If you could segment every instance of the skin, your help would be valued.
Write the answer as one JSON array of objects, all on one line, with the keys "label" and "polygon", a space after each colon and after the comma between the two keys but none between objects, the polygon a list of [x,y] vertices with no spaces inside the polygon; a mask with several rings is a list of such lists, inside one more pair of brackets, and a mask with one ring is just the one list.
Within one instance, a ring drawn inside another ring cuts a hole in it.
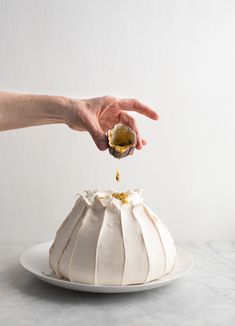
[{"label": "skin", "polygon": [[51,124],[63,123],[67,125],[72,129],[78,131],[86,131],[90,133],[97,147],[101,150],[105,150],[108,148],[107,139],[105,134],[108,130],[112,129],[115,124],[120,123],[128,126],[137,132],[137,149],[142,149],[143,145],[146,145],[146,140],[142,139],[135,119],[129,113],[131,110],[137,112],[153,120],[157,120],[159,116],[154,110],[135,99],[121,99],[109,96],[100,97],[89,99],[73,99],[65,97],[57,96],[34,95],[0,92],[0,131],[12,130],[13,129],[28,127]]}]

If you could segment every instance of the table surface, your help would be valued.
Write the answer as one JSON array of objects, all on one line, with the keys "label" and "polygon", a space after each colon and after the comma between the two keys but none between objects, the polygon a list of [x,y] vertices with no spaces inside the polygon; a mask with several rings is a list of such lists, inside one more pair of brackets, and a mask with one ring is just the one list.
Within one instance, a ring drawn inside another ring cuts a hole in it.
[{"label": "table surface", "polygon": [[199,244],[182,243],[178,245],[188,250],[194,258],[195,265],[192,271],[186,276],[164,287],[144,292],[125,294],[97,294],[78,292],[56,287],[43,282],[24,270],[19,263],[19,255],[30,245],[14,244],[0,244],[0,322],[1,326],[16,325],[64,325],[68,326],[73,325],[91,325],[102,326],[109,325],[114,326],[118,325],[165,326],[211,326],[231,326],[235,325],[235,243],[213,242],[209,243]]}]

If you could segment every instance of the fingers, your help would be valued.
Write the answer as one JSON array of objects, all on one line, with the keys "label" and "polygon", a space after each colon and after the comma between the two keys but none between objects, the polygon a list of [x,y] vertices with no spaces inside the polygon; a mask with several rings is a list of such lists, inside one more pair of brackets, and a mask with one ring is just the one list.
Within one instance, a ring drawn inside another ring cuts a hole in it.
[{"label": "fingers", "polygon": [[107,149],[108,147],[108,141],[106,135],[99,125],[98,123],[96,124],[92,124],[88,126],[88,130],[94,141],[99,150],[103,151]]},{"label": "fingers", "polygon": [[91,135],[98,149],[102,151],[106,150],[108,148],[108,144],[106,135],[104,134],[97,135],[97,133],[94,134],[90,132]]},{"label": "fingers", "polygon": [[[88,129],[88,130],[92,137],[97,147],[102,151],[106,150],[108,147],[108,142],[106,134],[105,134],[98,123],[92,123],[94,124],[89,124]],[[141,139],[139,130],[136,123],[135,119],[127,113],[123,111],[120,115],[120,122],[128,126],[133,130],[136,132],[137,142],[136,149],[140,150],[143,146],[147,144],[147,142],[145,139]]]},{"label": "fingers", "polygon": [[144,139],[142,139],[142,144],[143,146],[147,145],[147,141]]},{"label": "fingers", "polygon": [[135,99],[120,99],[118,103],[119,104],[121,109],[127,111],[134,111],[144,115],[151,119],[156,120],[160,119],[159,118],[159,115],[151,108],[142,103]]}]

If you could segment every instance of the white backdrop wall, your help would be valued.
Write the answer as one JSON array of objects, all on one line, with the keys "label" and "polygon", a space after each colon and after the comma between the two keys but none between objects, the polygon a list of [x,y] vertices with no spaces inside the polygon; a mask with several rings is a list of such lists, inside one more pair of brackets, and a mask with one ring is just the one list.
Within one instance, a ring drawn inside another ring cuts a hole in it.
[{"label": "white backdrop wall", "polygon": [[83,190],[98,187],[116,187],[114,176],[116,167],[120,169],[122,180],[118,190],[136,187],[143,188],[145,201],[166,223],[177,241],[235,240],[235,174],[235,99],[234,92],[235,70],[235,2],[227,0],[164,0],[160,1],[152,0],[108,0],[92,1],[0,0],[0,89],[10,91],[64,95],[82,98],[107,95],[135,97],[155,107],[161,117],[159,122],[149,121],[145,118],[137,117],[144,137],[148,139],[149,145],[142,151],[122,161],[115,160],[106,152],[99,152],[88,134],[74,132],[64,125],[46,126],[0,133],[0,225],[2,241],[41,242],[52,238],[59,225],[73,205],[76,194]]}]

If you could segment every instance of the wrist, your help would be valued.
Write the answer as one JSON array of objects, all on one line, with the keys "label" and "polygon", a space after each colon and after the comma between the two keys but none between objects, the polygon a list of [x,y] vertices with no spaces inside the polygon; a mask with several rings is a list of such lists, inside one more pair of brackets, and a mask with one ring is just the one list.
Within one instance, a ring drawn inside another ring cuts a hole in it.
[{"label": "wrist", "polygon": [[74,129],[79,130],[83,130],[81,126],[80,112],[82,107],[84,106],[84,100],[80,100],[69,98],[61,98],[60,100],[63,108],[62,111],[63,122],[71,128]]},{"label": "wrist", "polygon": [[71,114],[72,110],[71,107],[70,98],[59,96],[55,96],[54,99],[55,108],[54,113],[54,118],[56,119],[58,123],[61,123],[68,124],[71,118]]},{"label": "wrist", "polygon": [[24,116],[28,123],[29,124],[36,125],[55,124],[62,123],[66,123],[68,114],[67,106],[68,100],[66,97],[46,95],[19,95],[17,103],[21,103],[21,106],[25,108]]},{"label": "wrist", "polygon": [[53,120],[54,118],[55,123],[63,123],[69,126],[71,126],[71,125],[75,119],[76,114],[79,109],[80,105],[79,104],[80,100],[74,100],[68,97],[57,96],[53,96],[49,98],[52,99],[52,109],[53,107],[52,116]]},{"label": "wrist", "polygon": [[80,105],[81,101],[72,99],[68,97],[58,96],[54,96],[40,95],[35,97],[35,107],[38,102],[39,111],[37,114],[39,118],[41,115],[41,124],[57,124],[62,123],[67,125],[70,127],[76,122],[77,125],[79,118]]}]

